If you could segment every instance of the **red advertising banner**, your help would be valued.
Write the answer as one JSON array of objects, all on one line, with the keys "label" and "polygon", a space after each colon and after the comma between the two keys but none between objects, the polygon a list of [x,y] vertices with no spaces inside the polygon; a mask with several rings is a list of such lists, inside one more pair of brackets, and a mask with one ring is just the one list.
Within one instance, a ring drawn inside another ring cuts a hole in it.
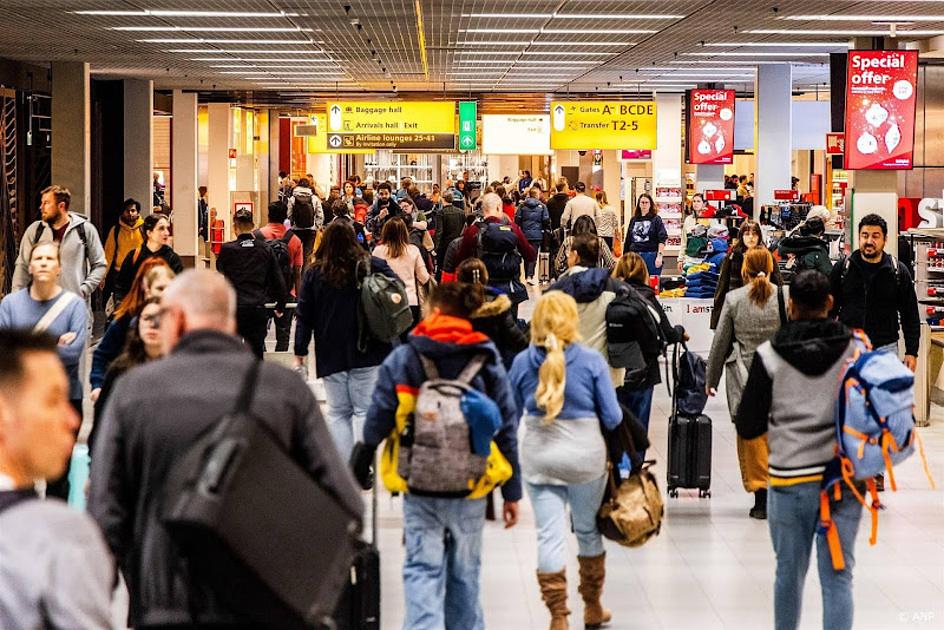
[{"label": "red advertising banner", "polygon": [[775,200],[780,201],[799,201],[799,191],[792,189],[775,189],[773,192]]},{"label": "red advertising banner", "polygon": [[832,132],[827,133],[826,144],[826,155],[843,155],[845,152],[845,134],[842,132]]},{"label": "red advertising banner", "polygon": [[621,155],[621,160],[647,160],[652,158],[652,150],[622,150]]},{"label": "red advertising banner", "polygon": [[686,135],[688,164],[729,164],[733,163],[735,110],[735,90],[694,89],[688,91],[687,110],[687,126]]},{"label": "red advertising banner", "polygon": [[852,170],[889,169],[913,169],[913,159],[918,51],[890,51],[849,51],[845,111],[845,134],[850,143],[846,151],[845,167]]}]

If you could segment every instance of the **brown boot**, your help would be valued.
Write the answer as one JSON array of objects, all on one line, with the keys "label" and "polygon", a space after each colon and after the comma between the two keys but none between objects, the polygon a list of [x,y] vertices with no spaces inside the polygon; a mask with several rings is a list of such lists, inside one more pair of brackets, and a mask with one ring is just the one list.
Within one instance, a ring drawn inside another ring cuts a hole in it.
[{"label": "brown boot", "polygon": [[542,597],[551,615],[550,630],[568,630],[568,622],[567,618],[570,612],[567,608],[567,596],[566,569],[556,573],[547,573],[537,572],[537,576],[542,593]]},{"label": "brown boot", "polygon": [[605,576],[605,553],[594,557],[578,557],[580,568],[580,584],[578,589],[583,599],[585,607],[584,614],[585,630],[595,630],[612,620],[612,613],[601,605],[601,598]]}]

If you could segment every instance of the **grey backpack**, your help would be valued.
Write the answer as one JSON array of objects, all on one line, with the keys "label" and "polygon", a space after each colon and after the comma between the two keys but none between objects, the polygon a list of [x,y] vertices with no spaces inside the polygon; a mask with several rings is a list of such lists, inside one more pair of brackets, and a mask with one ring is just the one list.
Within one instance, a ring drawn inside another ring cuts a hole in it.
[{"label": "grey backpack", "polygon": [[[405,287],[402,281],[378,272],[374,273],[370,271],[369,262],[360,262],[357,269],[358,285],[360,296],[358,349],[362,352],[366,351],[368,336],[385,343],[390,343],[413,325],[413,317]],[[366,264],[367,270],[361,270]]]},{"label": "grey backpack", "polygon": [[472,389],[471,381],[484,365],[487,356],[480,354],[471,359],[454,380],[440,378],[437,368],[431,360],[417,352],[426,378],[419,391],[413,416],[401,437],[398,464],[398,475],[406,481],[411,491],[435,494],[441,496],[464,497],[472,491],[476,483],[486,473],[487,457],[475,454],[472,449],[469,426],[461,408],[462,397]]}]

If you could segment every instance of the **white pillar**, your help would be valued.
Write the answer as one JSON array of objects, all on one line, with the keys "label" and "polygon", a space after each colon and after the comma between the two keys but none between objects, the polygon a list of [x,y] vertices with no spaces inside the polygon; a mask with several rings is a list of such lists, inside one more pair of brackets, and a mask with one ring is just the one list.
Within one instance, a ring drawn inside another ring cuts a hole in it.
[{"label": "white pillar", "polygon": [[701,192],[708,190],[720,190],[724,188],[724,165],[695,165],[696,181],[696,191]]},{"label": "white pillar", "polygon": [[198,149],[198,115],[197,94],[192,92],[185,93],[181,90],[174,90],[172,98],[172,111],[173,115],[172,130],[172,197],[174,201],[175,249],[188,267],[192,260],[193,266],[197,266],[198,240],[197,194]]},{"label": "white pillar", "polygon": [[755,92],[757,169],[755,174],[754,207],[754,217],[758,216],[762,205],[774,203],[774,189],[790,189],[792,158],[792,67],[788,64],[758,65]]},{"label": "white pillar", "polygon": [[53,62],[51,67],[52,73],[52,152],[51,183],[68,188],[72,194],[70,210],[88,216],[91,209],[90,196],[90,83],[89,64],[84,62]]},{"label": "white pillar", "polygon": [[149,80],[128,79],[123,81],[123,174],[123,179],[125,196],[136,199],[141,203],[143,214],[149,214],[152,206],[152,184],[153,152],[152,142],[153,114],[153,82]]},{"label": "white pillar", "polygon": [[231,240],[232,209],[230,205],[229,174],[229,150],[230,146],[232,117],[229,103],[209,103],[208,108],[208,149],[207,153],[208,169],[207,187],[210,207],[217,209],[217,217],[224,221],[224,240]]},{"label": "white pillar", "polygon": [[661,186],[681,186],[682,152],[682,94],[656,94],[655,99],[657,110],[657,148],[652,152],[653,170],[653,184],[654,188]]}]

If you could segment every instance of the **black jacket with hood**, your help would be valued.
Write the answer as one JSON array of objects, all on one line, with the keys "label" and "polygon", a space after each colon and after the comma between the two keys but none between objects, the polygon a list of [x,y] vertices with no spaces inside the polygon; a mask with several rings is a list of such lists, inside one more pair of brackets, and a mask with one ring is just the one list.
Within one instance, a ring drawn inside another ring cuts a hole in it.
[{"label": "black jacket with hood", "polygon": [[[684,327],[680,325],[672,325],[664,311],[653,288],[647,284],[631,281],[626,282],[655,307],[660,315],[659,325],[667,346],[681,342],[685,333]],[[662,382],[661,378],[659,357],[647,357],[647,378],[640,389],[646,389]],[[640,325],[639,332],[644,334],[646,327]]]},{"label": "black jacket with hood", "polygon": [[828,276],[832,272],[833,265],[830,260],[828,244],[821,238],[811,235],[797,235],[787,237],[780,241],[778,248],[779,252],[785,256],[793,254],[799,262],[798,270],[815,269]]},{"label": "black jacket with hood", "polygon": [[561,221],[563,213],[570,196],[564,192],[558,192],[549,199],[546,204],[548,211],[551,224],[551,229],[555,230],[561,228]]},{"label": "black jacket with hood", "polygon": [[509,370],[516,355],[528,347],[529,343],[528,338],[518,325],[511,313],[512,301],[505,295],[486,289],[486,301],[481,307],[471,314],[470,318],[473,328],[489,337],[498,349],[506,369]]},{"label": "black jacket with hood", "polygon": [[920,324],[917,299],[912,278],[906,266],[892,256],[884,254],[879,268],[867,285],[862,269],[863,262],[861,252],[857,250],[850,256],[835,265],[830,276],[834,306],[831,315],[836,317],[849,328],[864,330],[875,348],[898,342],[899,325],[904,336],[907,355],[917,356],[920,336]]}]

